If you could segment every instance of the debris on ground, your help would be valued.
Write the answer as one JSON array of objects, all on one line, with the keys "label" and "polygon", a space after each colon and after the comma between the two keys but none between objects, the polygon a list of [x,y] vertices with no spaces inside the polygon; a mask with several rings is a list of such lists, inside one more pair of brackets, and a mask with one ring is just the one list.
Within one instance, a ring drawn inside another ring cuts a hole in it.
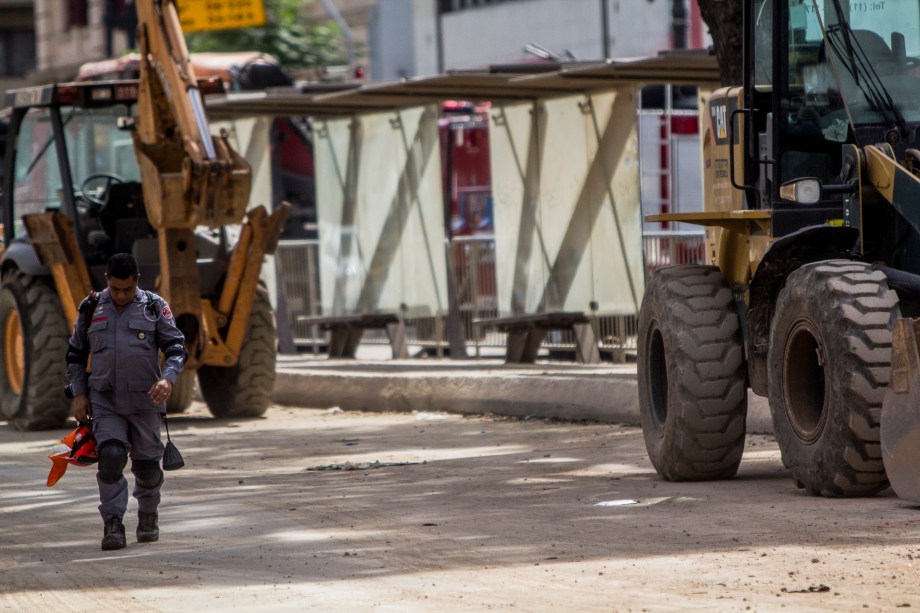
[{"label": "debris on ground", "polygon": [[817,585],[812,585],[805,589],[797,590],[791,590],[786,588],[782,588],[781,591],[785,593],[821,593],[830,591],[830,587],[823,584],[819,584]]}]

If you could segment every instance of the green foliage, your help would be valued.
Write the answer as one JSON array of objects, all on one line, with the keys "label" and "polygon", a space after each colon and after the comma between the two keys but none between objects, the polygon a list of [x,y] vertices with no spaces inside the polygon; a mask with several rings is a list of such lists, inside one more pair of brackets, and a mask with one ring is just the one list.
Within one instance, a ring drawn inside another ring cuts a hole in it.
[{"label": "green foliage", "polygon": [[265,0],[266,23],[264,27],[191,33],[185,35],[190,52],[212,52],[255,51],[268,53],[275,57],[282,67],[289,69],[327,66],[347,63],[346,55],[341,46],[341,31],[334,22],[307,25],[300,12],[305,0]]}]

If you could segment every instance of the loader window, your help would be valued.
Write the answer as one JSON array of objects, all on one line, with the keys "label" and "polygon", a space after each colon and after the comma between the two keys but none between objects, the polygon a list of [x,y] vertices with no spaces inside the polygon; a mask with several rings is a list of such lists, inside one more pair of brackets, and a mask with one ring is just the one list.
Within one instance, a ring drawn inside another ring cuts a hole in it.
[{"label": "loader window", "polygon": [[787,83],[788,111],[784,115],[786,131],[793,134],[806,135],[839,143],[847,139],[846,115],[842,100],[836,88],[831,68],[827,60],[827,53],[821,28],[822,10],[809,3],[804,3],[790,7]]},{"label": "loader window", "polygon": [[22,222],[22,215],[60,208],[62,199],[62,184],[58,159],[49,111],[45,109],[37,109],[30,112],[25,118],[16,137],[17,146],[14,173],[13,198],[14,206],[14,236],[21,236],[26,233]]},{"label": "loader window", "polygon": [[892,128],[903,122],[912,123],[920,120],[920,37],[920,11],[915,0],[887,0],[883,3],[844,3],[840,5],[846,14],[838,15],[836,7],[828,6],[823,24],[826,34],[828,60],[833,70],[834,82],[830,85],[845,102],[853,126],[881,125]]},{"label": "loader window", "polygon": [[754,54],[756,61],[754,65],[754,76],[753,80],[754,86],[758,91],[767,91],[771,89],[773,74],[773,10],[773,0],[756,0],[754,4],[754,14],[756,18],[754,30]]},{"label": "loader window", "polygon": [[821,23],[824,9],[816,3],[791,0],[784,63],[785,78],[780,123],[783,141],[779,172],[780,183],[805,176],[817,177],[825,181],[832,179],[839,169],[839,145],[848,139],[848,123],[841,97],[828,84],[833,82],[825,48]]},{"label": "loader window", "polygon": [[[71,173],[75,190],[80,188],[88,176],[102,172],[116,175],[126,182],[140,182],[140,173],[135,156],[131,133],[118,129],[117,124],[118,118],[131,114],[128,107],[119,105],[110,107],[87,109],[75,109],[75,115],[65,128],[66,142]],[[91,194],[98,200],[104,200],[104,193]]]}]

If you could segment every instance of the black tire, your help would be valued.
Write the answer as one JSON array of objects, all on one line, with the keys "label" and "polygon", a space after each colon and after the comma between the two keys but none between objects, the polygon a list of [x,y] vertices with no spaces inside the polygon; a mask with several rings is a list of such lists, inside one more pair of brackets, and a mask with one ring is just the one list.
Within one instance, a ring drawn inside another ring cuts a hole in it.
[{"label": "black tire", "polygon": [[69,337],[68,326],[57,294],[49,279],[29,276],[14,270],[4,278],[0,291],[0,347],[4,351],[3,365],[0,369],[0,413],[15,430],[37,430],[63,427],[69,414],[69,404],[63,391],[67,381],[65,358]]},{"label": "black tire", "polygon": [[769,398],[775,433],[784,464],[791,470],[794,481],[811,495],[834,496],[862,496],[875,494],[888,486],[880,449],[879,418],[890,371],[892,326],[900,314],[897,295],[888,287],[885,275],[865,263],[842,260],[831,260],[804,265],[790,275],[778,297],[772,325],[768,358]]},{"label": "black tire", "polygon": [[277,354],[277,333],[274,314],[265,289],[260,287],[256,291],[249,323],[237,364],[231,367],[201,366],[198,370],[198,379],[201,393],[211,413],[217,418],[246,417],[257,417],[263,415],[272,402]]},{"label": "black tire", "polygon": [[178,378],[166,403],[166,412],[169,414],[176,414],[184,412],[191,404],[193,399],[195,378],[195,372],[191,370],[184,370]]},{"label": "black tire", "polygon": [[729,479],[736,474],[743,454],[747,405],[747,385],[741,328],[731,289],[717,267],[687,265],[662,269],[654,273],[646,290],[639,316],[638,377],[641,422],[648,454],[658,474],[670,481]]}]

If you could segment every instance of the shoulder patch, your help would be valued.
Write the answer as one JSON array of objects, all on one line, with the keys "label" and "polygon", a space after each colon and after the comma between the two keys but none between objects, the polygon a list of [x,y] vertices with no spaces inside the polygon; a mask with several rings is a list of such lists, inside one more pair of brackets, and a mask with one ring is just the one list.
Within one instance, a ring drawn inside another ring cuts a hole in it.
[{"label": "shoulder patch", "polygon": [[168,319],[172,319],[173,315],[170,308],[168,304],[164,303],[164,305],[162,311],[162,316]]}]

